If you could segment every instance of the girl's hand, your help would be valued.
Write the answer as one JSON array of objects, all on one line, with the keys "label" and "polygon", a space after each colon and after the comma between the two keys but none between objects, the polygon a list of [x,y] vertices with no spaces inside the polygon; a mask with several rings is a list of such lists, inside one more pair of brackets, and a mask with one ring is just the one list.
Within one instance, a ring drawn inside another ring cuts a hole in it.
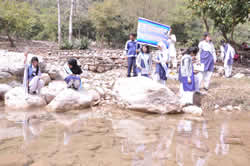
[{"label": "girl's hand", "polygon": [[188,83],[191,84],[192,82],[190,77],[188,77]]}]

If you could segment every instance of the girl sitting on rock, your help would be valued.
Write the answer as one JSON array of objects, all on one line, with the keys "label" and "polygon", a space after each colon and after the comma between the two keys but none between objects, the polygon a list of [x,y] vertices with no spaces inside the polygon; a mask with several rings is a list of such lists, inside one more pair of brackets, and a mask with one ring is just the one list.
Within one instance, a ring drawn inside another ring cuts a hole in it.
[{"label": "girl sitting on rock", "polygon": [[24,62],[25,66],[23,82],[25,89],[25,91],[29,93],[30,94],[38,94],[40,93],[40,89],[44,86],[44,83],[42,79],[41,78],[41,73],[39,65],[39,61],[37,57],[32,57],[31,60],[31,64],[27,64],[28,51],[24,54],[25,58]]},{"label": "girl sitting on rock", "polygon": [[152,69],[152,57],[150,53],[149,46],[144,45],[141,50],[141,51],[137,57],[136,60],[136,64],[138,68],[139,71],[138,72],[141,76],[150,77]]},{"label": "girl sitting on rock", "polygon": [[79,75],[83,73],[82,72],[81,67],[77,64],[77,60],[75,59],[69,59],[67,63],[65,64],[63,70],[64,68],[64,80],[67,84],[68,88],[72,88],[76,90],[80,90],[81,88],[81,79]]}]

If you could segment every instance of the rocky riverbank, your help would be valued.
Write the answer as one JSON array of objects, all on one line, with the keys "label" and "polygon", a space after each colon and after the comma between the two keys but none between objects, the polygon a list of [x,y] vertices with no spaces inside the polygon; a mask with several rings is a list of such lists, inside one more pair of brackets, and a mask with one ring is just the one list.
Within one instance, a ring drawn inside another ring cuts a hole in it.
[{"label": "rocky riverbank", "polygon": [[[43,74],[42,79],[45,81],[46,85],[41,91],[41,95],[39,96],[26,95],[21,87],[20,89],[24,67],[23,63],[24,59],[23,53],[11,52],[4,50],[0,50],[0,59],[3,64],[0,68],[0,78],[1,82],[6,84],[0,84],[0,96],[1,100],[5,99],[5,103],[7,107],[17,109],[38,106],[46,106],[49,110],[64,112],[73,109],[80,109],[92,106],[101,105],[118,105],[124,108],[129,108],[135,110],[150,112],[166,113],[181,112],[181,108],[177,107],[178,103],[178,82],[173,80],[169,80],[167,87],[162,87],[149,79],[139,77],[128,79],[126,78],[126,62],[122,57],[123,50],[105,50],[101,52],[93,49],[82,52],[61,51],[56,53],[50,53],[47,55],[37,55],[39,59]],[[62,79],[61,75],[62,67],[71,56],[79,60],[83,70],[81,77],[83,84],[83,91],[77,92],[67,89],[65,84]],[[243,80],[249,80],[250,70],[243,67],[234,67],[234,77],[231,79],[221,79],[224,71],[222,66],[217,66],[213,77],[217,80],[221,80],[221,84],[231,81],[235,81],[236,83]],[[192,110],[197,111],[197,108],[191,107],[191,111],[186,109],[184,111],[192,113]],[[210,96],[214,92],[210,92],[205,96]],[[30,53],[29,58],[36,55]],[[235,87],[232,84],[232,88],[228,87],[229,90]],[[217,111],[219,106],[215,107]],[[202,107],[207,104],[200,105]],[[131,89],[132,86],[135,90]]]}]

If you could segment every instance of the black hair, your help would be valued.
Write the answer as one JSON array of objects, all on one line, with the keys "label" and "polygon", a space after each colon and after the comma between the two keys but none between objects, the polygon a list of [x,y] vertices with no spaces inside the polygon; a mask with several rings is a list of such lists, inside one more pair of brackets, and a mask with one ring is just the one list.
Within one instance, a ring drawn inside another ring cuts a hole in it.
[{"label": "black hair", "polygon": [[136,38],[138,36],[134,33],[131,33],[130,36],[132,36]]},{"label": "black hair", "polygon": [[187,49],[184,54],[189,54],[194,53],[192,54],[197,54],[198,50],[198,48],[196,47],[191,47]]},{"label": "black hair", "polygon": [[150,47],[147,45],[143,45],[141,48],[141,52],[144,53],[143,51],[143,47],[146,47],[147,48],[147,52],[145,53],[149,54],[150,52]]},{"label": "black hair", "polygon": [[205,32],[203,36],[204,38],[205,40],[207,36],[209,36],[211,35],[207,32]]},{"label": "black hair", "polygon": [[77,60],[72,58],[73,59],[69,59],[68,62],[68,64],[72,66],[73,67],[69,69],[71,70],[73,74],[79,74],[77,75],[82,74],[82,71],[81,66],[77,65]]},{"label": "black hair", "polygon": [[224,45],[226,43],[225,40],[221,40],[221,44]]},{"label": "black hair", "polygon": [[[37,57],[32,57],[31,60],[31,64],[36,61],[37,62],[39,63],[39,61]],[[36,68],[36,75],[38,75],[39,71],[39,65],[37,65]]]}]

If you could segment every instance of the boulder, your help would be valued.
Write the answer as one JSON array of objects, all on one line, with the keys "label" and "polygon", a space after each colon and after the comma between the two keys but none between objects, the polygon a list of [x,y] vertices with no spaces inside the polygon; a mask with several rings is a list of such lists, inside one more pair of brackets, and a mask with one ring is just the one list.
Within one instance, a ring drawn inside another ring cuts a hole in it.
[{"label": "boulder", "polygon": [[47,103],[49,103],[61,92],[67,88],[67,84],[63,81],[54,81],[50,82],[48,86],[42,88],[40,94],[41,92],[41,96],[43,96]]},{"label": "boulder", "polygon": [[46,105],[46,102],[44,98],[40,96],[36,95],[34,95],[26,94],[24,88],[22,87],[17,87],[8,91],[5,95],[5,104],[8,108],[15,109],[21,109],[33,107],[41,107]]},{"label": "boulder", "polygon": [[[0,57],[1,65],[0,72],[7,72],[15,76],[23,76],[24,70],[24,57],[23,53],[11,52],[5,51],[0,51]],[[38,57],[40,66],[43,71],[44,68],[44,62],[42,57],[40,56],[36,56]],[[31,58],[36,55],[29,54],[28,58],[28,62],[30,62]]]},{"label": "boulder", "polygon": [[0,72],[0,79],[7,79],[12,77],[12,75],[10,73],[6,72]]},{"label": "boulder", "polygon": [[6,84],[0,84],[0,100],[4,99],[5,93],[9,91],[11,88],[12,90],[12,87]]},{"label": "boulder", "polygon": [[246,76],[244,75],[246,74],[238,73],[237,74],[233,76],[233,78],[240,79]]},{"label": "boulder", "polygon": [[165,86],[158,83],[148,78],[144,77],[136,77],[132,78],[121,78],[116,81],[114,86],[113,89],[114,94],[116,98],[121,104],[123,106],[124,106],[129,109],[147,112],[164,114],[167,113],[174,113],[179,111],[179,106],[180,104],[179,99],[170,89]]},{"label": "boulder", "polygon": [[43,80],[45,85],[48,85],[49,84],[51,80],[50,76],[46,73],[42,73],[41,76],[42,81]]},{"label": "boulder", "polygon": [[86,91],[76,91],[72,89],[65,89],[56,96],[51,102],[48,106],[48,109],[53,112],[63,112],[73,110],[77,110],[87,108],[91,106],[93,99],[92,95],[91,95]]},{"label": "boulder", "polygon": [[193,115],[202,116],[203,112],[203,111],[200,107],[192,105],[190,106],[184,107],[182,110],[184,113],[193,114]]}]

